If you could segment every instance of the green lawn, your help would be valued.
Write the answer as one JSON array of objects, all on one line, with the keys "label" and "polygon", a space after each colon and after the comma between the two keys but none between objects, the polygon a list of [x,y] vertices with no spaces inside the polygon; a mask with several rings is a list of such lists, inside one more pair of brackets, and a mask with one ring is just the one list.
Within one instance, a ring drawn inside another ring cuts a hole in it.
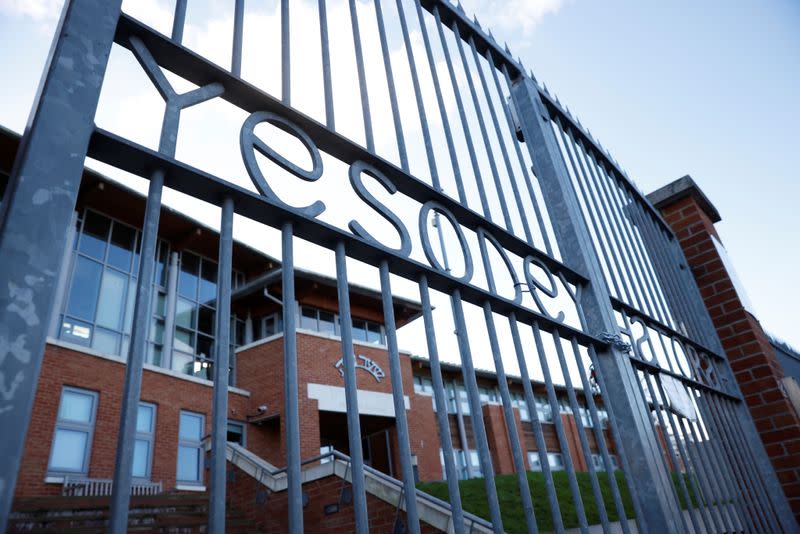
[{"label": "green lawn", "polygon": [[[505,531],[509,533],[527,533],[524,515],[519,494],[516,475],[497,475],[495,480]],[[539,529],[543,531],[553,531],[554,527],[546,493],[543,474],[539,472],[528,472],[527,476],[533,499],[534,511]],[[489,514],[483,478],[458,481],[464,510],[488,520]],[[578,527],[578,520],[565,471],[552,472],[564,524],[566,528]],[[584,507],[589,524],[600,524],[600,517],[592,492],[589,472],[580,472],[576,474]],[[598,473],[598,478],[606,509],[610,520],[615,521],[619,519],[614,505],[608,478],[605,473]],[[627,517],[633,519],[634,513],[631,498],[622,471],[616,471],[615,475]],[[449,501],[447,483],[438,481],[418,483],[419,489],[445,501]],[[681,505],[685,507],[685,500],[681,497]],[[678,483],[677,477],[673,476],[674,484]],[[695,497],[690,493],[693,502]]]}]

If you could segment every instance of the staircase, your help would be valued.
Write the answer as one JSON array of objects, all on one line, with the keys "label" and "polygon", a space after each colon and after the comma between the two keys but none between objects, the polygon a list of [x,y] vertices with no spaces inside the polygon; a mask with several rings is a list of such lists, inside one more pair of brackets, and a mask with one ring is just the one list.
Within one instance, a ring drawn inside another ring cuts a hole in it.
[{"label": "staircase", "polygon": [[[22,498],[15,500],[13,510],[10,516],[7,532],[14,533],[105,533],[108,524],[110,497],[85,497],[57,496]],[[194,534],[206,532],[208,519],[208,493],[166,493],[157,495],[131,497],[128,532],[147,533]],[[254,534],[259,533],[244,516],[228,508],[226,516],[226,533]]]}]

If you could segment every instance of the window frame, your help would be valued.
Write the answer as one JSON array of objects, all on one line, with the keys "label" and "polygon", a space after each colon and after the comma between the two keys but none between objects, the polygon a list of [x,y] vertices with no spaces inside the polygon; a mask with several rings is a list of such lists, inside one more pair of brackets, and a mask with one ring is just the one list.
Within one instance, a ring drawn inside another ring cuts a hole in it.
[{"label": "window frame", "polygon": [[[133,475],[133,480],[151,480],[152,474],[152,468],[154,457],[155,436],[157,425],[157,405],[153,403],[140,401],[137,407],[137,420],[135,437],[134,442],[134,449],[136,441],[146,441],[148,444],[148,455],[145,470],[145,476],[142,477]],[[150,432],[141,432],[138,428],[138,407],[152,408],[151,428]]]},{"label": "window frame", "polygon": [[[183,485],[204,486],[204,472],[205,464],[204,453],[202,444],[205,431],[205,414],[181,409],[179,413],[178,442],[176,460],[176,469],[175,476],[176,484]],[[180,451],[181,447],[192,448],[197,449],[198,453],[197,480],[191,480],[179,479],[179,473]],[[194,417],[200,418],[200,437],[196,440],[189,440],[182,437],[180,430],[182,418],[184,414]]]},{"label": "window frame", "polygon": [[[96,423],[99,400],[99,393],[95,391],[64,385],[61,390],[54,428],[51,440],[50,451],[48,458],[47,471],[48,475],[62,476],[71,475],[79,475],[88,476],[90,469],[92,445]],[[53,456],[55,449],[56,439],[59,429],[77,432],[86,432],[87,436],[86,447],[84,451],[81,470],[57,469],[52,467]],[[91,397],[92,401],[91,415],[88,423],[65,420],[60,420],[60,412],[65,392],[70,392]]]}]

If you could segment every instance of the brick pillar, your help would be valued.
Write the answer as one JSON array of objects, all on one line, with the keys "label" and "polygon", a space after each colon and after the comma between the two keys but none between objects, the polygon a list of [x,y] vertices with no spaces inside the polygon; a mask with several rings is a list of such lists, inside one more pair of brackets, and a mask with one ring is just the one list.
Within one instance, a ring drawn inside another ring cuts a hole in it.
[{"label": "brick pillar", "polygon": [[789,399],[783,386],[784,372],[779,363],[774,349],[756,317],[747,308],[747,298],[737,283],[735,274],[725,267],[729,265],[714,225],[721,220],[717,211],[689,175],[677,180],[647,196],[660,211],[677,236],[699,288],[768,454],[796,517],[800,520],[800,416]]}]

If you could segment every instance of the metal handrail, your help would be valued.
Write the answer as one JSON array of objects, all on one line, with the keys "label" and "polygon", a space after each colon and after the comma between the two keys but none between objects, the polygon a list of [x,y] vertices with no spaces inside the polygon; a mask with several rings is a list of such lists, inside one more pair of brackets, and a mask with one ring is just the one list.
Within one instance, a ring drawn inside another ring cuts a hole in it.
[{"label": "metal handrail", "polygon": [[[301,466],[307,465],[327,458],[331,458],[342,461],[348,465],[351,463],[351,458],[343,453],[334,449],[334,450],[301,460]],[[402,482],[370,466],[364,465],[364,471],[402,490],[404,486]],[[426,501],[448,510],[452,509],[450,503],[426,493],[416,488],[417,500]],[[490,529],[493,525],[485,519],[465,511],[464,518],[469,520],[471,525],[480,525]],[[259,482],[263,484],[261,477],[261,472],[271,476],[277,476],[286,472],[288,468],[284,467],[272,470],[259,465],[260,474],[258,478]],[[231,448],[232,454],[232,462],[236,455],[241,453],[234,448]],[[243,449],[257,458],[261,459],[251,451]],[[207,437],[203,442],[211,445]]]}]

